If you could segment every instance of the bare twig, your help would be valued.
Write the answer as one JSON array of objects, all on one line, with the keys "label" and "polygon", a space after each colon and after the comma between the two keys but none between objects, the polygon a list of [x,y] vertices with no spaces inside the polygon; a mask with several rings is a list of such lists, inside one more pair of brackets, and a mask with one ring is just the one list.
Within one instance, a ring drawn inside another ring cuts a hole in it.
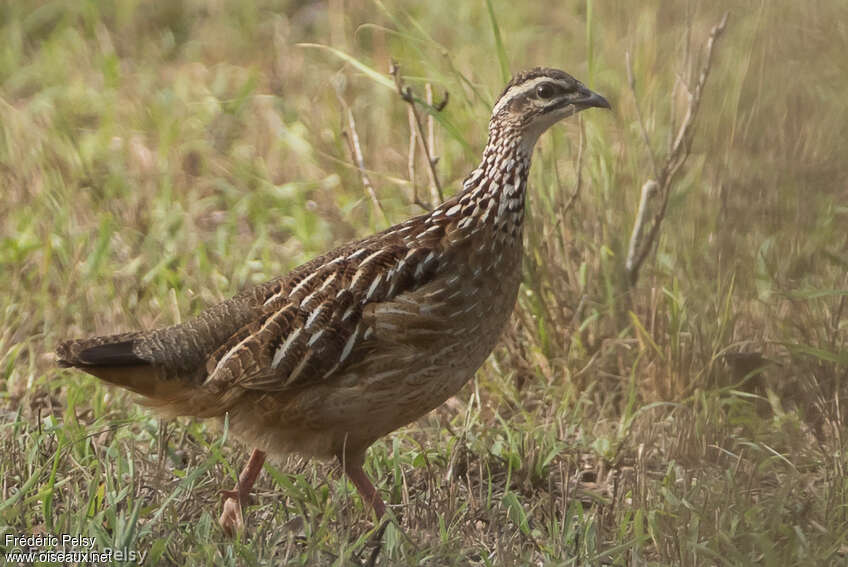
[{"label": "bare twig", "polygon": [[[431,150],[435,153],[435,137],[434,118],[432,114],[428,114],[427,120],[428,143]],[[432,84],[427,82],[425,86],[426,100],[428,105],[434,106],[434,102]]]},{"label": "bare twig", "polygon": [[[428,166],[428,172],[430,177],[431,185],[435,187],[440,202],[444,200],[444,196],[441,184],[435,168],[438,159],[433,157],[431,148],[428,144],[421,118],[415,105],[416,101],[412,91],[410,87],[404,84],[400,74],[400,69],[396,62],[392,61],[390,68],[390,73],[394,79],[398,93],[404,101],[408,103],[413,115],[418,138]],[[430,106],[437,111],[441,111],[447,103],[449,98],[447,91],[443,100],[438,103]],[[424,206],[421,202],[418,202],[417,204]]]},{"label": "bare twig", "polygon": [[364,188],[372,202],[372,204],[381,217],[386,226],[390,224],[387,216],[381,204],[365,167],[363,154],[361,147],[354,116],[351,109],[337,89],[336,94],[338,99],[344,110],[347,123],[347,129],[342,131],[343,136],[347,142],[351,156],[358,171]]},{"label": "bare twig", "polygon": [[[667,208],[672,182],[690,154],[693,134],[692,126],[697,115],[706,82],[712,66],[713,49],[716,41],[725,29],[729,13],[725,12],[720,22],[713,27],[704,49],[705,54],[698,79],[693,88],[686,84],[689,101],[686,111],[662,168],[655,172],[656,180],[649,180],[643,185],[642,198],[630,242],[629,251],[625,266],[630,286],[635,285],[641,266],[655,244]],[[650,221],[646,223],[648,203],[652,195],[657,195],[660,199],[659,204]],[[643,238],[643,232],[648,226],[648,233]]]},{"label": "bare twig", "polygon": [[625,266],[629,274],[638,268],[635,263],[641,248],[642,242],[641,237],[648,214],[649,209],[648,205],[650,200],[657,194],[658,186],[657,182],[653,180],[649,180],[643,184],[641,191],[641,196],[636,218],[630,240],[627,258]]},{"label": "bare twig", "polygon": [[[670,126],[668,131],[673,132],[677,131],[675,108],[675,103],[679,90],[682,89],[686,91],[687,95],[691,95],[690,85],[692,81],[692,38],[694,11],[691,0],[686,3],[686,24],[685,28],[683,56],[682,71],[675,71],[675,75],[676,79],[669,98]],[[671,151],[673,141],[671,137],[666,140],[667,151]]]},{"label": "bare twig", "polygon": [[410,135],[408,153],[408,177],[413,189],[413,198],[414,202],[423,208],[428,209],[431,207],[421,205],[418,193],[415,170],[417,135],[415,125],[415,119],[411,108],[408,108],[408,118]]},{"label": "bare twig", "polygon": [[[438,162],[439,158],[436,154],[435,127],[435,120],[433,114],[427,114],[427,146],[432,154],[434,166]],[[440,202],[444,200],[443,196],[440,191],[436,191],[437,186],[434,182],[430,184],[431,193],[430,197],[431,201],[438,201]],[[431,83],[426,83],[425,88],[426,101],[429,106],[433,107],[433,91]]]},{"label": "bare twig", "polygon": [[415,164],[417,152],[416,148],[419,137],[416,125],[416,117],[414,111],[414,105],[409,105],[407,109],[410,132],[409,151],[408,162],[409,178],[413,191],[413,203],[425,210],[432,210],[432,203],[423,199],[419,194],[419,189],[415,174]]}]

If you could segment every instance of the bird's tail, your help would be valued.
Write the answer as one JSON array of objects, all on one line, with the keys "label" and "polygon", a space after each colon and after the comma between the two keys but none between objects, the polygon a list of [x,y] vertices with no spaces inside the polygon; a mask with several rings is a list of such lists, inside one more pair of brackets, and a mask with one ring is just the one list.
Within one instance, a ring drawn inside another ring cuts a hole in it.
[{"label": "bird's tail", "polygon": [[279,285],[278,280],[272,280],[264,285],[248,289],[233,298],[208,309],[189,321],[168,327],[151,330],[65,341],[58,346],[56,352],[59,366],[78,368],[103,380],[141,395],[145,398],[142,402],[170,415],[191,415],[206,417],[223,413],[232,402],[235,390],[224,396],[219,392],[211,392],[203,386],[209,357],[243,327],[255,319],[262,309],[264,298],[270,290]]},{"label": "bird's tail", "polygon": [[146,337],[144,331],[72,340],[61,343],[56,349],[57,361],[60,366],[78,368],[103,380],[141,395],[153,403],[166,401],[186,395],[186,390],[191,388],[191,383],[172,376],[167,367],[154,360],[142,345]]}]

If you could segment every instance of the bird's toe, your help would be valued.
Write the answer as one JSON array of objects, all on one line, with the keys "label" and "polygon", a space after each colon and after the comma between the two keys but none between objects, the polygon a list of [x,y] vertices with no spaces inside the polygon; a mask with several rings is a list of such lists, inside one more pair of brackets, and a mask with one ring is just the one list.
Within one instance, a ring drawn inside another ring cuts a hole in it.
[{"label": "bird's toe", "polygon": [[232,537],[235,533],[240,532],[244,529],[244,522],[241,508],[241,504],[237,497],[227,497],[224,502],[222,514],[219,519],[219,523],[227,536]]}]

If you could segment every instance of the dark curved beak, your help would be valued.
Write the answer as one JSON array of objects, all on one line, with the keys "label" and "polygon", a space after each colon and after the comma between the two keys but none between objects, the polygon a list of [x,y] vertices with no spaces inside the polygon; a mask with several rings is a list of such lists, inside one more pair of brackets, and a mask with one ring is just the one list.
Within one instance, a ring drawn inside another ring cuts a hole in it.
[{"label": "dark curved beak", "polygon": [[572,104],[579,105],[585,108],[592,107],[611,109],[611,106],[607,100],[602,96],[594,92],[587,88],[583,87],[580,91],[581,97],[575,100],[571,100]]}]

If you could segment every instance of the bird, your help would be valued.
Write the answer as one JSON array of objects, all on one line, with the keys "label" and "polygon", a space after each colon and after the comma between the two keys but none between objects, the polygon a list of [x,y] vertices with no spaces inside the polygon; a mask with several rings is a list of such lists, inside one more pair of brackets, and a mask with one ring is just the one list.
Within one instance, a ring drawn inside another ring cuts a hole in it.
[{"label": "bird", "polygon": [[384,502],[363,469],[366,451],[376,440],[421,417],[459,392],[493,351],[515,305],[521,279],[522,235],[530,160],[539,136],[558,121],[592,107],[611,109],[607,100],[564,71],[538,67],[515,74],[493,104],[486,143],[479,165],[470,172],[455,195],[433,209],[370,236],[336,248],[268,282],[252,287],[180,324],[164,328],[65,341],[56,348],[58,365],[77,369],[141,396],[140,401],[168,416],[227,419],[230,432],[253,449],[234,489],[225,491],[220,525],[228,533],[244,528],[242,509],[268,455],[298,454],[310,458],[335,459],[379,521],[387,511]]}]

